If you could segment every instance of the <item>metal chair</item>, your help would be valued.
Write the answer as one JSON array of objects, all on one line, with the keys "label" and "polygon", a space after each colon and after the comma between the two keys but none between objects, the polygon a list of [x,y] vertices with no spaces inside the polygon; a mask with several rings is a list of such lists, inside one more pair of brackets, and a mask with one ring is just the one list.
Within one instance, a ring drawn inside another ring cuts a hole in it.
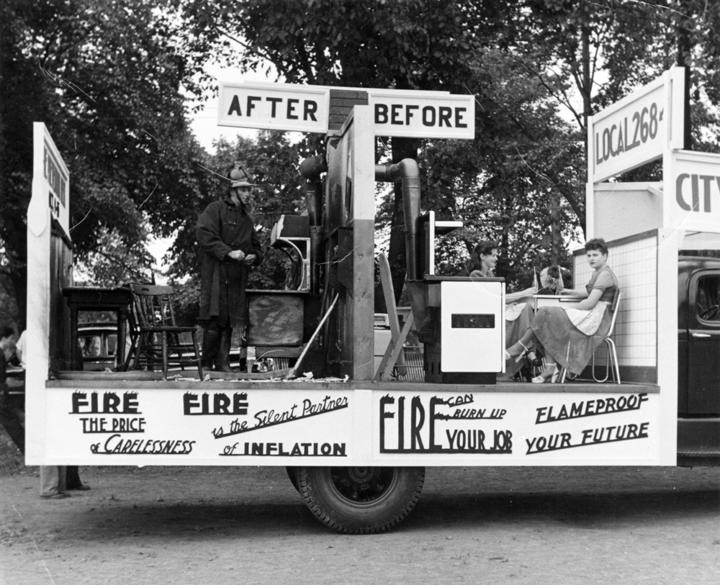
[{"label": "metal chair", "polygon": [[[203,374],[199,348],[196,336],[196,328],[192,326],[176,326],[172,300],[175,292],[171,286],[131,284],[130,288],[133,295],[133,318],[135,331],[132,337],[133,345],[127,358],[132,368],[138,368],[140,362],[144,361],[148,369],[153,370],[155,361],[161,361],[163,376],[167,378],[170,364],[179,366],[182,370],[186,366],[197,366],[199,378],[203,380]],[[183,341],[182,334],[190,334],[191,342]]]},{"label": "metal chair", "polygon": [[610,308],[612,315],[610,327],[606,335],[602,338],[601,343],[605,345],[606,351],[605,374],[603,378],[599,378],[596,374],[595,355],[598,349],[593,353],[592,362],[592,374],[594,382],[602,383],[606,382],[612,376],[615,383],[620,384],[621,380],[617,355],[615,343],[612,338],[617,317],[618,309],[622,293],[618,290],[615,294]]},{"label": "metal chair", "polygon": [[[592,361],[592,371],[593,380],[597,383],[606,383],[612,374],[614,383],[620,384],[621,380],[615,344],[611,336],[613,335],[619,304],[622,294],[618,289],[614,295],[610,306],[611,316],[611,322],[607,333],[601,339],[601,344],[605,345],[607,350],[606,354],[605,375],[603,378],[599,378],[596,374],[595,356],[597,349],[593,352]],[[565,383],[568,374],[567,369],[563,367],[559,369],[557,377],[560,383]],[[570,349],[570,342],[567,346],[568,358]]]}]

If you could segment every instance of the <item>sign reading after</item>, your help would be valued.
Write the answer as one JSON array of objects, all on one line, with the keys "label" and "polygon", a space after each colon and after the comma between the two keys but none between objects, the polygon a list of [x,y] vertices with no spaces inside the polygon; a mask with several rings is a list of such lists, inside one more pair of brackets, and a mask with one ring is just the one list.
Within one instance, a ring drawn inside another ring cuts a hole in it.
[{"label": "sign reading after", "polygon": [[[274,84],[225,83],[220,85],[219,98],[219,125],[226,126],[320,133],[327,133],[330,108],[329,87]],[[475,130],[474,95],[454,95],[444,92],[395,90],[357,89],[367,92],[373,118],[375,135],[428,138],[474,139]]]},{"label": "sign reading after", "polygon": [[219,125],[224,126],[322,133],[327,133],[329,112],[329,89],[295,85],[291,86],[258,84],[241,84],[221,84],[219,94]]}]

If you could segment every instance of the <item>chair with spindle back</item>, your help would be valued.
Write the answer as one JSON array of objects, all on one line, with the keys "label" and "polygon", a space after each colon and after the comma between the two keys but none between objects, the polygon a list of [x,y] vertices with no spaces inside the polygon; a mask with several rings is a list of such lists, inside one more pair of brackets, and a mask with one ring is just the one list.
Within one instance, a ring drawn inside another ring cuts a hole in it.
[{"label": "chair with spindle back", "polygon": [[[130,284],[133,295],[133,312],[135,332],[133,336],[133,346],[130,353],[129,362],[133,368],[138,368],[142,361],[152,370],[156,361],[161,361],[163,376],[167,378],[170,365],[178,366],[182,369],[187,366],[196,366],[201,380],[203,376],[199,347],[194,326],[178,326],[175,321],[173,302],[174,289],[170,286],[139,284]],[[183,335],[190,334],[191,342],[183,340]]]}]

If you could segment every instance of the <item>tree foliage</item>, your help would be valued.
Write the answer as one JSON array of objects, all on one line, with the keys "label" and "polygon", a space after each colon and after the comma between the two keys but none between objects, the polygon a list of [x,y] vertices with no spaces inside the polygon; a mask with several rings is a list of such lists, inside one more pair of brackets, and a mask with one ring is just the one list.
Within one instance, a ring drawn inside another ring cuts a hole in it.
[{"label": "tree foliage", "polygon": [[[188,101],[212,86],[202,67],[208,62],[235,64],[245,71],[267,71],[286,82],[362,87],[443,90],[476,96],[476,141],[379,141],[378,150],[396,159],[416,155],[423,171],[423,206],[447,218],[464,220],[467,228],[439,251],[444,270],[461,272],[464,255],[478,237],[497,239],[503,251],[499,270],[512,282],[525,283],[534,267],[565,259],[565,245],[584,225],[585,142],[588,117],[675,64],[688,65],[694,148],[719,152],[717,106],[720,99],[720,36],[720,3],[695,0],[521,0],[517,2],[421,0],[301,0],[37,0],[7,0],[0,4],[0,206],[0,272],[12,278],[2,284],[16,296],[22,314],[25,295],[25,212],[30,194],[33,120],[45,121],[71,169],[71,232],[77,255],[94,269],[98,283],[126,277],[113,269],[119,259],[133,257],[127,264],[138,274],[146,269],[145,246],[148,236],[173,236],[170,277],[183,285],[188,307],[193,303],[196,254],[193,223],[204,206],[227,189],[222,176],[236,159],[244,162],[258,182],[254,214],[265,235],[280,213],[303,212],[303,196],[297,169],[299,159],[322,148],[320,139],[291,144],[284,135],[263,132],[256,141],[219,142],[213,155],[204,152],[187,129]],[[391,262],[402,245],[401,201],[396,193],[379,205],[377,222],[390,233]],[[270,257],[252,286],[276,286],[282,280],[285,259]],[[628,175],[640,178],[656,177],[657,164]]]},{"label": "tree foliage", "polygon": [[191,36],[185,34],[181,22],[171,13],[171,3],[146,0],[7,0],[0,9],[0,80],[3,92],[0,108],[0,196],[3,209],[0,236],[7,250],[8,268],[19,304],[24,306],[26,241],[24,218],[31,191],[32,153],[32,121],[45,121],[71,172],[70,229],[77,255],[83,257],[96,248],[109,228],[130,247],[145,242],[147,222],[155,233],[167,235],[179,224],[173,210],[176,196],[192,197],[198,190],[203,176],[192,162],[199,150],[187,128],[185,98],[202,88],[204,55],[197,54]]}]

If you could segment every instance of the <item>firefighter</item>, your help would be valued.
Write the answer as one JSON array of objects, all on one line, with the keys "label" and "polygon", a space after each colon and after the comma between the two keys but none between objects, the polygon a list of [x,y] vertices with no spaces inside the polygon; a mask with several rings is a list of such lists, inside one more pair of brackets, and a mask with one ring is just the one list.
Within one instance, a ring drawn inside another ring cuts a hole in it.
[{"label": "firefighter", "polygon": [[239,328],[240,337],[243,342],[247,325],[247,305],[245,292],[250,269],[260,263],[262,254],[252,218],[249,214],[253,183],[240,165],[236,164],[228,174],[229,192],[222,198],[209,204],[199,216],[196,226],[196,236],[199,246],[201,287],[198,319],[203,324],[203,367],[223,371],[232,371],[228,364],[233,328]]}]

